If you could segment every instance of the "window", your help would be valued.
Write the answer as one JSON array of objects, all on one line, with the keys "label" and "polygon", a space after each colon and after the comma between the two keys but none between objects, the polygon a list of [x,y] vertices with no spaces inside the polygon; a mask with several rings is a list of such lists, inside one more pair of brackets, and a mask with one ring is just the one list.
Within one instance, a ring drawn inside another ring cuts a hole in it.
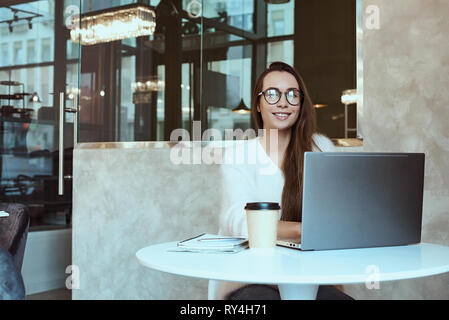
[{"label": "window", "polygon": [[[157,109],[156,107],[157,113],[157,140],[159,141],[163,141],[164,139],[164,130],[165,108],[165,101],[164,97],[165,95],[165,91],[164,89],[162,90],[158,90],[157,93]],[[158,73],[157,79],[162,81],[165,85],[165,66],[160,64],[157,68],[157,75]]]},{"label": "window", "polygon": [[122,57],[121,68],[121,78],[120,113],[120,141],[134,141],[134,128],[135,106],[133,102],[133,92],[132,88],[136,78],[135,74],[136,66],[135,67],[136,60],[135,56],[128,56],[126,57]]},{"label": "window", "polygon": [[284,41],[272,42],[268,43],[267,48],[267,67],[271,63],[277,61],[281,61],[291,65],[293,65],[294,61],[294,53],[293,40],[286,40]]},{"label": "window", "polygon": [[[1,66],[21,65],[34,63],[49,62],[53,60],[54,24],[54,0],[43,0],[39,1],[33,1],[8,6],[17,10],[18,21],[13,21],[11,25],[13,31],[10,33],[8,23],[0,23],[0,39],[3,43],[9,43],[10,48],[9,54],[6,54],[6,58],[3,58],[4,51],[2,50]],[[0,7],[0,20],[5,21],[13,19],[13,10]],[[9,55],[9,61],[6,60]]]},{"label": "window", "polygon": [[52,43],[53,42],[51,38],[43,38],[41,42],[41,61],[43,62],[47,61],[51,61],[53,60],[53,56]]},{"label": "window", "polygon": [[221,133],[224,140],[225,138],[225,129],[235,129],[239,128],[244,130],[250,127],[250,114],[241,114],[233,113],[231,110],[237,107],[242,99],[247,107],[250,108],[251,100],[251,46],[234,46],[229,48],[227,55],[226,60],[214,61],[209,63],[208,69],[208,73],[205,80],[206,84],[204,91],[203,100],[207,108],[207,124],[209,128],[218,129]]},{"label": "window", "polygon": [[26,70],[26,82],[24,83],[25,87],[25,92],[27,92],[32,93],[36,91],[35,84],[37,83],[36,74],[36,68],[29,68],[27,69]]},{"label": "window", "polygon": [[[137,0],[106,0],[102,1],[96,0],[82,0],[80,1],[81,3],[82,13],[106,9],[108,8],[120,6],[138,2]],[[151,5],[155,5],[155,1],[151,1]]]},{"label": "window", "polygon": [[[21,68],[12,70],[10,80],[24,83],[25,87],[24,88],[25,92],[37,92],[41,100],[43,106],[47,106],[52,105],[53,101],[53,66],[47,66],[45,67]],[[15,100],[13,106],[22,107],[22,100]],[[25,107],[29,105],[28,99],[25,98]],[[19,89],[15,90],[19,92]]]},{"label": "window", "polygon": [[22,46],[22,41],[15,41],[13,47],[13,61],[15,65],[25,64],[24,63],[24,54]]},{"label": "window", "polygon": [[40,81],[39,88],[40,88],[38,92],[39,92],[42,103],[42,106],[51,106],[53,103],[53,71],[54,67],[53,66],[49,66],[47,67],[37,68],[40,70],[40,74],[39,78],[41,82]]},{"label": "window", "polygon": [[[5,80],[9,80],[9,71],[0,71],[0,79]],[[8,87],[6,86],[0,86],[0,94],[7,94],[8,92]]]},{"label": "window", "polygon": [[193,119],[193,85],[191,82],[193,74],[192,71],[193,64],[184,63],[182,66],[182,79],[181,88],[182,118],[183,128],[189,130],[191,126],[191,123]]},{"label": "window", "polygon": [[268,37],[287,35],[293,35],[294,31],[294,5],[295,1],[289,1],[288,3],[282,4],[271,4],[267,5],[267,33]]},{"label": "window", "polygon": [[[211,0],[199,0],[202,5],[202,14],[205,18],[224,20],[223,22],[233,27],[242,28],[247,31],[253,31],[254,5],[255,0],[236,0],[232,1],[218,0],[213,1]],[[188,6],[191,1],[187,0],[183,0],[183,6],[184,10],[187,10]]]},{"label": "window", "polygon": [[27,63],[34,63],[37,61],[36,52],[35,48],[36,42],[35,40],[28,40],[27,43]]},{"label": "window", "polygon": [[67,59],[78,59],[79,55],[80,47],[79,43],[73,42],[70,40],[68,40],[67,43]]},{"label": "window", "polygon": [[1,55],[0,66],[7,66],[10,64],[9,59],[9,47],[8,43],[3,43],[1,46]]}]

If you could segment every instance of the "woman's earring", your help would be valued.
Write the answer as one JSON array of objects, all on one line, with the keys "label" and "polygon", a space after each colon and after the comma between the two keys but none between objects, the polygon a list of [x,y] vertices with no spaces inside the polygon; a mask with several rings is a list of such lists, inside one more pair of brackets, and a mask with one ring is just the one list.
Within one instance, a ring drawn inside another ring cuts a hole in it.
[{"label": "woman's earring", "polygon": [[258,105],[257,107],[257,112],[261,113],[260,112],[260,109]]}]

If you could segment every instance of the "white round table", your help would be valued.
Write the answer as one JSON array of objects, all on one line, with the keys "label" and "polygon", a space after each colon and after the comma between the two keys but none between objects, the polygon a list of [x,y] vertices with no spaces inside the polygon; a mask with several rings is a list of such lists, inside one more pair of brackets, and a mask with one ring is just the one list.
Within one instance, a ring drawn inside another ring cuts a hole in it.
[{"label": "white round table", "polygon": [[174,274],[192,277],[259,284],[277,284],[282,298],[288,300],[315,299],[319,285],[330,284],[348,284],[365,283],[367,287],[375,288],[380,282],[429,276],[449,272],[449,247],[445,246],[425,243],[406,246],[320,251],[302,251],[280,247],[272,249],[249,249],[233,254],[221,254],[178,252],[170,252],[177,248],[177,241],[149,246],[139,250],[136,254],[137,259],[142,265],[157,270]]}]

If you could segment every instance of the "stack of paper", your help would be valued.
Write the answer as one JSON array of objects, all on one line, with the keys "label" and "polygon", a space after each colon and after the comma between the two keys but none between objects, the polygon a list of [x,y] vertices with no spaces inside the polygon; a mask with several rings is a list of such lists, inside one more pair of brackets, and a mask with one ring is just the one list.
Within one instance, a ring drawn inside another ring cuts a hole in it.
[{"label": "stack of paper", "polygon": [[171,251],[186,252],[193,252],[216,253],[233,253],[241,251],[248,247],[248,238],[231,237],[227,237],[218,235],[207,234],[203,234],[193,238],[182,241],[177,244],[178,248]]}]

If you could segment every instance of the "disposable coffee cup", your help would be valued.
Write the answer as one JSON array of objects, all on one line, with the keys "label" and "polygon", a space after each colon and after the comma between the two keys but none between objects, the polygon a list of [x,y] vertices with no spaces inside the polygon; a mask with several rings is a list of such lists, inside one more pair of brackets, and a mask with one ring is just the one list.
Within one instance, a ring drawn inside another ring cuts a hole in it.
[{"label": "disposable coffee cup", "polygon": [[253,203],[247,203],[245,207],[247,220],[249,247],[252,248],[272,248],[276,246],[277,234],[277,225],[279,218],[279,213],[280,207],[278,203],[268,202],[255,202]]}]

